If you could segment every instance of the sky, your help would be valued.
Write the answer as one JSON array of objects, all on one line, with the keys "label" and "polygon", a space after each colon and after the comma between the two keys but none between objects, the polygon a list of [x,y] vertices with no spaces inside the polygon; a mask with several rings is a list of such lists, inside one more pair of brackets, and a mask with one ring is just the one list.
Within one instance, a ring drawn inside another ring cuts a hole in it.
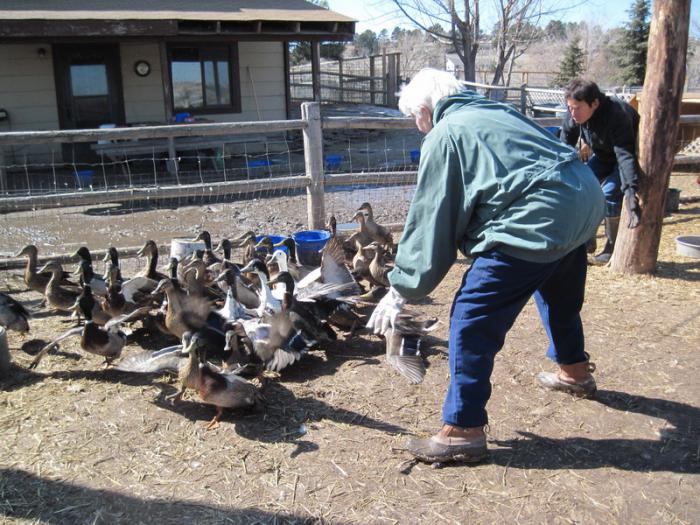
[{"label": "sky", "polygon": [[[368,29],[377,33],[383,29],[387,29],[390,33],[396,25],[411,29],[411,24],[398,9],[393,0],[328,0],[330,9],[358,20],[356,30],[358,34]],[[632,4],[632,0],[600,0],[574,1],[556,0],[552,3],[566,10],[544,19],[545,23],[549,19],[554,18],[569,22],[577,22],[582,21],[607,28],[623,25],[629,19],[628,10]],[[481,1],[482,16],[482,28],[491,27],[495,20],[489,17],[488,7],[494,4],[494,0]],[[700,21],[700,0],[691,0],[691,21]],[[696,32],[691,22],[691,34]],[[430,1],[423,0],[424,5],[429,5]]]}]

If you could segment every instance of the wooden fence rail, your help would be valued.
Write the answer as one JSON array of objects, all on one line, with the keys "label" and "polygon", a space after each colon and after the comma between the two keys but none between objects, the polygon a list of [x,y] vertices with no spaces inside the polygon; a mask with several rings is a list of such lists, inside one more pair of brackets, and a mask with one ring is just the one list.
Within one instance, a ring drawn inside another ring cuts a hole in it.
[{"label": "wooden fence rail", "polygon": [[[89,130],[73,130],[0,133],[0,146],[25,144],[92,142],[99,140],[120,140],[148,138],[167,138],[274,132],[292,130],[302,130],[304,137],[305,174],[247,180],[154,186],[22,196],[0,197],[0,213],[46,208],[55,208],[76,205],[92,205],[116,202],[171,198],[208,196],[215,197],[272,190],[307,190],[308,225],[309,229],[320,229],[325,221],[324,202],[326,187],[353,184],[376,185],[406,185],[415,183],[417,171],[372,172],[327,174],[324,169],[323,156],[323,130],[352,129],[413,129],[415,124],[411,118],[376,118],[320,117],[319,103],[303,103],[302,118],[297,120],[213,124],[199,124]],[[695,126],[700,124],[700,115],[681,116],[681,126]],[[687,164],[700,164],[700,155],[677,156],[676,162]],[[558,125],[560,118],[534,119],[542,125]],[[0,269],[14,267],[17,262],[0,261]],[[0,171],[5,168],[0,161]]]}]

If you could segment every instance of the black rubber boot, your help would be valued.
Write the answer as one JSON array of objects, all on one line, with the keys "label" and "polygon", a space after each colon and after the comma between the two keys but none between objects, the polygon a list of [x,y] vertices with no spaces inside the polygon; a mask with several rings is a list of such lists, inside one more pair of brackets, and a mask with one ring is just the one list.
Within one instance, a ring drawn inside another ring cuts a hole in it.
[{"label": "black rubber boot", "polygon": [[605,227],[606,243],[601,253],[589,259],[590,263],[596,265],[604,265],[608,263],[612,255],[619,227],[620,216],[614,217],[605,217]]}]

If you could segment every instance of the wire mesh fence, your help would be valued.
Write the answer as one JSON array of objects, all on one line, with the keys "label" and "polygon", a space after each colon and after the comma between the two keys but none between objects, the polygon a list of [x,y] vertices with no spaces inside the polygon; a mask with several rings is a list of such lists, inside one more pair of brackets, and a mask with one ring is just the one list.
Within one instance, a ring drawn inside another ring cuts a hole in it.
[{"label": "wire mesh fence", "polygon": [[[377,220],[385,224],[403,224],[413,193],[421,138],[408,119],[376,119],[365,128],[349,125],[349,117],[329,117],[320,142],[304,148],[304,123],[292,119],[289,129],[217,138],[195,150],[177,151],[179,136],[174,137],[175,157],[166,150],[133,154],[127,149],[115,147],[79,163],[80,155],[65,155],[74,143],[57,141],[31,145],[44,147],[44,157],[13,154],[7,142],[17,138],[0,137],[5,160],[0,166],[6,185],[0,196],[0,221],[4,242],[0,252],[0,269],[13,270],[0,273],[8,289],[21,284],[18,278],[24,262],[12,258],[25,244],[37,244],[40,255],[73,253],[82,244],[94,251],[114,246],[133,252],[149,238],[166,247],[173,238],[193,237],[204,228],[216,239],[236,237],[249,229],[263,234],[286,235],[311,227],[310,218],[320,210],[312,208],[309,193],[311,177],[307,163],[312,150],[320,155],[323,200],[319,208],[325,218],[333,214],[342,229],[351,229],[354,212],[364,201],[373,203]],[[168,136],[151,137],[144,139],[99,137],[102,144],[135,144],[157,140],[168,142]],[[201,139],[197,124],[192,126],[193,133]]]}]

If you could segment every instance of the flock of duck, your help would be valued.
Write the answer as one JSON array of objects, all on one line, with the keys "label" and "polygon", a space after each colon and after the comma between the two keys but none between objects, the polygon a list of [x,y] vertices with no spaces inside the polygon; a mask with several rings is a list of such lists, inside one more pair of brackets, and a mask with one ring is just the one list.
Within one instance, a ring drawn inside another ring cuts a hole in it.
[{"label": "flock of duck", "polygon": [[[217,413],[206,428],[216,428],[224,409],[253,406],[263,401],[261,390],[265,376],[301,361],[309,350],[326,347],[341,332],[348,338],[363,331],[370,310],[386,291],[390,260],[395,247],[391,233],[375,221],[370,203],[363,203],[353,217],[359,228],[347,238],[337,236],[335,218],[331,216],[328,227],[332,235],[320,253],[320,266],[311,266],[299,263],[295,242],[289,237],[274,245],[270,237],[248,232],[234,240],[222,239],[215,249],[208,231],[201,231],[194,241],[202,241],[205,247],[182,260],[172,257],[164,268],[158,268],[158,246],[149,239],[136,255],[149,259],[143,270],[127,279],[121,272],[118,250],[111,246],[104,257],[105,271],[101,277],[94,272],[92,256],[86,246],[77,250],[78,265],[71,275],[57,261],[50,261],[37,270],[38,252],[34,245],[25,246],[17,255],[28,258],[23,278],[28,288],[43,295],[40,307],[59,313],[70,312],[78,324],[48,343],[35,356],[29,367],[35,369],[46,354],[57,348],[60,341],[78,335],[82,351],[103,356],[107,366],[131,373],[161,373],[166,370],[178,375],[179,390],[169,398],[177,403],[188,389],[196,392],[202,403],[216,406]],[[426,372],[420,352],[420,339],[436,326],[436,320],[419,321],[409,314],[400,315],[394,329],[385,336],[387,362],[412,383],[420,383]],[[129,325],[138,321],[147,329],[171,336],[173,344],[159,350],[134,352],[115,364],[128,341]],[[7,293],[0,293],[0,326],[27,334],[31,313]],[[242,261],[233,262],[231,252],[235,247],[243,251]]]}]

